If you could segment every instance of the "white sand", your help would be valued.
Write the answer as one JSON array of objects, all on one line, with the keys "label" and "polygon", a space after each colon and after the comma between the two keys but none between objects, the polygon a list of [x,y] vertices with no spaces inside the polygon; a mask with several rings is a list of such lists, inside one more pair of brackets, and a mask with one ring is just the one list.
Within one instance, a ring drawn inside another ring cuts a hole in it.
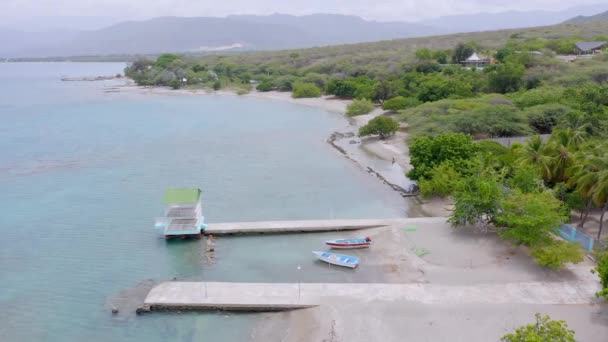
[{"label": "white sand", "polygon": [[[373,292],[356,297],[326,297],[320,307],[277,314],[268,314],[266,320],[256,328],[255,341],[456,341],[478,342],[498,341],[501,336],[520,325],[532,322],[536,312],[550,315],[555,319],[565,319],[581,341],[601,341],[608,333],[608,307],[592,295],[600,287],[597,278],[590,271],[594,264],[588,261],[557,271],[549,271],[535,264],[528,254],[527,249],[510,246],[493,234],[478,234],[455,230],[446,223],[444,218],[421,218],[413,220],[416,231],[409,231],[401,225],[367,231],[375,243],[362,262],[384,268],[386,277],[382,281],[410,284],[412,293],[401,294]],[[419,257],[415,252],[422,247],[431,253]]]},{"label": "white sand", "polygon": [[290,92],[280,92],[276,91],[264,92],[253,91],[247,94],[239,95],[233,90],[225,90],[213,91],[206,89],[181,89],[175,90],[165,87],[141,87],[129,83],[122,86],[111,89],[121,92],[127,92],[149,94],[176,95],[207,96],[237,96],[292,103],[312,107],[323,109],[327,111],[342,114],[346,113],[346,107],[352,101],[341,99],[336,99],[329,96],[325,96],[317,98],[310,98],[296,99],[292,98]]}]

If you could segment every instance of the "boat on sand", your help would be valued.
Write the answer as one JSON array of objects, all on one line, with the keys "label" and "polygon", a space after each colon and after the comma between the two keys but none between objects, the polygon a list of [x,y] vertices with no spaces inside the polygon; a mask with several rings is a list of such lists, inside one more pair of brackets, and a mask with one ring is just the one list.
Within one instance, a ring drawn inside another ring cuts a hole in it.
[{"label": "boat on sand", "polygon": [[325,244],[335,249],[349,249],[366,248],[370,246],[371,242],[371,238],[367,237],[363,237],[359,238],[343,239],[338,239],[325,241]]},{"label": "boat on sand", "polygon": [[360,261],[361,260],[357,257],[347,255],[343,255],[334,253],[317,251],[313,251],[313,255],[314,254],[321,260],[330,264],[346,267],[353,268],[357,267]]}]

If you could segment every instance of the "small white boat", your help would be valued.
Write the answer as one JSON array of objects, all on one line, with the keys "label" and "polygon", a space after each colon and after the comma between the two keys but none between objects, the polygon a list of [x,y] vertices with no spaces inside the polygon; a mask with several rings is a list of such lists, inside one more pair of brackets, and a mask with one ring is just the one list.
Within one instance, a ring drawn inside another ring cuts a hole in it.
[{"label": "small white boat", "polygon": [[371,242],[371,238],[367,237],[361,237],[363,238],[341,239],[331,240],[325,241],[325,244],[335,249],[349,249],[366,248],[370,246]]},{"label": "small white boat", "polygon": [[360,259],[357,257],[326,252],[317,251],[313,251],[313,255],[314,254],[321,260],[328,263],[336,265],[345,267],[354,268],[358,266]]}]

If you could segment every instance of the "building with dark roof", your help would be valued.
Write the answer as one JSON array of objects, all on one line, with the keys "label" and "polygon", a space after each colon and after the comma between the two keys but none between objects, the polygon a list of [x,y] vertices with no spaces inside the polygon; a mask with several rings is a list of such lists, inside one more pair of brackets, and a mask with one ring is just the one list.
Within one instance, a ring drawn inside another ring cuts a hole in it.
[{"label": "building with dark roof", "polygon": [[601,50],[608,47],[608,42],[603,42],[599,41],[601,42],[579,42],[575,43],[576,48],[578,54],[592,54],[596,53],[601,52]]}]

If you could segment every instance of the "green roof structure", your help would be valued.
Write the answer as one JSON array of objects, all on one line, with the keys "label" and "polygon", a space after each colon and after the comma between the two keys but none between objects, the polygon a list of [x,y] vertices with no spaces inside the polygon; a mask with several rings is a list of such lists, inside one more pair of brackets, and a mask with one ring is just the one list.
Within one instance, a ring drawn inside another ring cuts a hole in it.
[{"label": "green roof structure", "polygon": [[167,189],[165,193],[164,199],[164,203],[168,205],[183,204],[196,204],[199,200],[202,191],[200,189],[192,188],[177,188],[173,189]]}]

